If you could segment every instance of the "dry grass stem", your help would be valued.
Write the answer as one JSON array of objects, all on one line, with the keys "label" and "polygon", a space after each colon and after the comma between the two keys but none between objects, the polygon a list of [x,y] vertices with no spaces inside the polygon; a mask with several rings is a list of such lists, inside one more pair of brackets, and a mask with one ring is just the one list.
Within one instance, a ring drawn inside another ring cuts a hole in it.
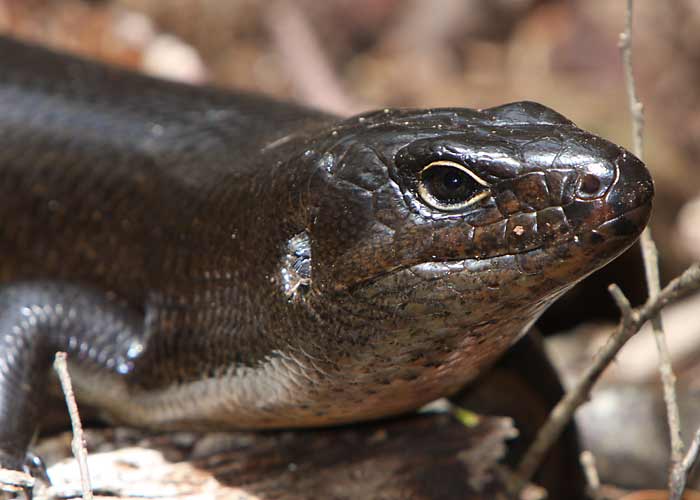
[{"label": "dry grass stem", "polygon": [[72,424],[73,436],[71,445],[73,453],[79,465],[84,500],[93,500],[93,495],[90,480],[87,462],[87,451],[84,444],[83,431],[70,377],[67,366],[67,356],[65,352],[57,352],[55,358],[54,365],[54,369],[58,376],[64,395]]}]

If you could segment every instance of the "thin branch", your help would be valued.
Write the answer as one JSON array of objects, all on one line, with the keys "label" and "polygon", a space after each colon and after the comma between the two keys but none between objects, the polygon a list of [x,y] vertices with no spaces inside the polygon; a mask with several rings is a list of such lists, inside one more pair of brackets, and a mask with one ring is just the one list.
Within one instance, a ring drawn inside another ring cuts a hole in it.
[{"label": "thin branch", "polygon": [[87,451],[84,444],[83,432],[77,405],[74,395],[72,384],[67,366],[67,356],[65,352],[58,352],[55,357],[54,368],[60,381],[70,416],[73,432],[73,437],[71,445],[73,453],[79,465],[83,495],[83,500],[93,500],[93,494],[90,482],[89,472],[87,462]]},{"label": "thin branch", "polygon": [[602,500],[603,497],[600,491],[601,483],[600,485],[600,480],[596,466],[594,454],[587,450],[580,453],[580,461],[583,468],[587,483],[588,489],[588,496],[593,500]]},{"label": "thin branch", "polygon": [[685,456],[682,461],[682,465],[687,474],[697,461],[700,450],[700,429],[698,429],[689,447]]},{"label": "thin branch", "polygon": [[622,291],[618,285],[613,283],[608,288],[609,292],[613,298],[620,311],[623,321],[626,322],[630,320],[632,311],[632,307],[629,301]]},{"label": "thin branch", "polygon": [[669,498],[673,500],[681,500],[686,487],[688,474],[697,461],[700,448],[700,429],[698,429],[685,455],[677,465],[670,470],[670,494]]},{"label": "thin branch", "polygon": [[500,480],[505,486],[508,492],[517,492],[511,497],[518,500],[544,500],[548,497],[546,489],[534,484],[523,481],[518,474],[513,472],[512,469],[501,464],[496,464],[493,470],[498,476]]},{"label": "thin branch", "polygon": [[[685,449],[681,436],[681,424],[675,387],[676,379],[672,369],[671,359],[660,315],[656,315],[650,319],[659,357],[659,369],[666,407],[671,447],[671,472],[669,476],[669,488],[672,493],[670,499],[675,500],[680,499],[685,485],[686,472],[682,470],[682,465]],[[619,36],[630,111],[632,117],[635,155],[643,160],[643,130],[644,126],[643,107],[638,98],[632,67],[632,37],[634,0],[627,0],[625,31]],[[645,228],[640,240],[649,296],[652,300],[660,292],[660,284],[657,248],[652,238],[649,228]]]},{"label": "thin branch", "polygon": [[298,94],[298,98],[306,104],[345,116],[358,112],[361,106],[346,93],[313,28],[303,10],[294,2],[287,0],[279,0],[271,3],[266,10],[265,21],[290,79]]},{"label": "thin branch", "polygon": [[543,458],[552,445],[559,437],[577,409],[588,399],[591,390],[605,369],[613,360],[624,344],[652,317],[668,304],[691,292],[700,289],[700,264],[694,264],[672,281],[655,297],[650,297],[644,305],[630,312],[628,322],[622,319],[601,350],[597,354],[577,385],[569,391],[555,407],[542,427],[518,467],[518,473],[524,481],[529,481],[539,466]]},{"label": "thin branch", "polygon": [[631,46],[633,18],[633,6],[634,0],[627,0],[625,28],[624,32],[620,34],[619,42],[619,46],[621,53],[628,97],[629,107],[633,121],[633,151],[636,156],[643,160],[643,135],[644,125],[643,106],[637,97],[635,80],[632,68],[632,50]]}]

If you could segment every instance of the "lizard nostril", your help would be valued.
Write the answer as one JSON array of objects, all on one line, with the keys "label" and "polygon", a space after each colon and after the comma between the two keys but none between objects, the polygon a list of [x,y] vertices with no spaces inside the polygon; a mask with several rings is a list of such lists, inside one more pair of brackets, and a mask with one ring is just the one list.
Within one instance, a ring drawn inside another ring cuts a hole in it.
[{"label": "lizard nostril", "polygon": [[579,183],[579,189],[582,194],[593,195],[597,194],[601,187],[601,181],[599,177],[593,174],[588,173],[582,176]]}]

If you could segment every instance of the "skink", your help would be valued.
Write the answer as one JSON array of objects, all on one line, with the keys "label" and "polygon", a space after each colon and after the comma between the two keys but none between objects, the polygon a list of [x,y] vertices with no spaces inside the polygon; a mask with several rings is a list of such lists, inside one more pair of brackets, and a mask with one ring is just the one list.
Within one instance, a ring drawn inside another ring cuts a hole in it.
[{"label": "skink", "polygon": [[381,110],[346,119],[259,96],[159,81],[2,38],[0,46],[0,466],[19,469],[41,418],[53,352],[67,350],[80,401],[99,407],[111,421],[160,429],[290,428],[339,424],[401,413],[456,391],[495,361],[559,295],[631,246],[648,220],[654,189],[645,165],[624,149],[582,130],[553,110],[528,101],[486,109]]}]

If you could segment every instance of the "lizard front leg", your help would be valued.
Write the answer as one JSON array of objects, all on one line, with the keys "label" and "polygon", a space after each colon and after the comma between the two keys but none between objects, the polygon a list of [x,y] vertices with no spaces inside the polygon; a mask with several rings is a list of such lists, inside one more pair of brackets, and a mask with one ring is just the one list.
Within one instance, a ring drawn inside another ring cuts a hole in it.
[{"label": "lizard front leg", "polygon": [[27,282],[0,286],[0,468],[22,470],[28,447],[45,411],[50,366],[55,352],[66,351],[72,361],[86,368],[124,374],[130,370],[133,355],[143,336],[143,315],[125,305],[111,295],[78,285],[59,282]]}]

